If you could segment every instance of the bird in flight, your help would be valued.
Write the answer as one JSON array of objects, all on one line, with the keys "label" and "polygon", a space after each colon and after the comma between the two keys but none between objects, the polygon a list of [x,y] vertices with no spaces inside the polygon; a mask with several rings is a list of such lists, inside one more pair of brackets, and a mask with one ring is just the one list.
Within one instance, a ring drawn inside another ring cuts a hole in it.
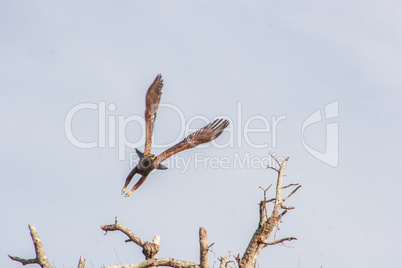
[{"label": "bird in flight", "polygon": [[143,184],[151,171],[155,169],[168,169],[161,162],[174,155],[184,150],[193,148],[201,144],[209,142],[217,138],[229,124],[229,121],[221,119],[217,119],[213,122],[208,124],[197,131],[189,135],[180,142],[160,154],[156,156],[151,154],[152,136],[154,123],[156,118],[157,112],[161,97],[162,92],[163,82],[161,75],[159,74],[149,88],[146,95],[146,108],[145,112],[146,130],[146,139],[144,153],[142,153],[136,149],[136,151],[140,159],[138,164],[133,168],[126,179],[125,184],[122,190],[122,194],[124,194],[128,185],[136,173],[143,175],[130,191],[126,193],[126,197],[128,197]]}]

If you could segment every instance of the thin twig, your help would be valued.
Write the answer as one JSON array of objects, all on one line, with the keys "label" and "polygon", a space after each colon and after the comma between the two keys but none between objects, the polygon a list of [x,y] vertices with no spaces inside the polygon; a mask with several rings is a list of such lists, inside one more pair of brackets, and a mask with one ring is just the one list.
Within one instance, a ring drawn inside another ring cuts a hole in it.
[{"label": "thin twig", "polygon": [[273,199],[270,199],[264,202],[267,203],[272,202],[276,200],[276,198],[271,198]]},{"label": "thin twig", "polygon": [[118,255],[116,250],[114,249],[115,254],[117,259],[119,263],[119,264],[123,264],[122,263]]},{"label": "thin twig", "polygon": [[298,268],[300,268],[301,264],[300,260],[302,255],[302,253],[300,253],[298,260]]},{"label": "thin twig", "polygon": [[282,205],[281,208],[283,209],[290,210],[295,209],[295,207],[291,207]]},{"label": "thin twig", "polygon": [[278,217],[278,220],[281,220],[284,215],[288,212],[288,210],[284,210]]},{"label": "thin twig", "polygon": [[25,259],[10,255],[8,255],[10,259],[14,260],[15,261],[19,262],[23,265],[32,264],[37,264],[38,262],[39,261],[35,258],[36,259]]},{"label": "thin twig", "polygon": [[263,244],[267,245],[265,246],[269,245],[273,245],[277,244],[282,243],[285,241],[289,241],[296,240],[298,239],[294,237],[286,237],[288,238],[284,238],[270,242],[263,242]]},{"label": "thin twig", "polygon": [[285,189],[292,186],[297,186],[300,184],[298,183],[294,184],[290,184],[286,186],[282,187],[282,189]]},{"label": "thin twig", "polygon": [[267,204],[267,200],[266,195],[267,191],[271,188],[272,184],[271,184],[265,189],[260,186],[259,188],[263,190],[264,194],[264,199],[265,200],[261,201],[260,206],[264,207],[263,208],[263,211],[260,211],[260,224],[264,223],[263,222],[264,215],[263,217],[261,214],[261,212],[264,212],[265,214],[266,221],[268,221],[268,213],[266,205]]},{"label": "thin twig", "polygon": [[270,156],[275,160],[281,169],[282,165],[277,158],[275,158],[272,154],[271,152],[270,155]]},{"label": "thin twig", "polygon": [[289,195],[282,200],[282,202],[284,202],[294,194],[301,186],[300,184],[299,186],[292,191]]},{"label": "thin twig", "polygon": [[267,168],[275,170],[277,172],[279,172],[279,170],[273,167],[268,164],[267,167]]},{"label": "thin twig", "polygon": [[276,222],[276,229],[274,235],[274,240],[276,240],[277,234],[277,233],[280,229],[279,226],[279,222]]}]

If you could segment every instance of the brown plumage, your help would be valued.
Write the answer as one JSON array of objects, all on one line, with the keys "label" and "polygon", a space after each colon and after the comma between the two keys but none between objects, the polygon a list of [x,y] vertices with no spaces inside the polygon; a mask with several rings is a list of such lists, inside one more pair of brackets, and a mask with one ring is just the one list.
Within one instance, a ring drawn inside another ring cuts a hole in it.
[{"label": "brown plumage", "polygon": [[154,123],[156,118],[157,112],[159,105],[162,93],[163,81],[160,73],[147,91],[146,98],[146,108],[145,112],[146,132],[146,141],[145,145],[144,154],[147,155],[151,154],[152,136]]},{"label": "brown plumage", "polygon": [[135,174],[139,174],[143,176],[126,195],[126,197],[130,196],[135,190],[139,188],[146,179],[150,172],[155,169],[168,169],[160,163],[173,155],[185,150],[193,148],[201,144],[209,142],[217,138],[229,124],[229,121],[221,119],[216,119],[214,122],[210,123],[197,131],[189,135],[182,141],[158,155],[158,156],[151,154],[152,137],[153,127],[156,118],[157,112],[161,97],[162,92],[163,82],[161,75],[159,74],[148,90],[146,97],[146,108],[145,112],[146,130],[146,138],[145,149],[143,154],[136,149],[137,153],[140,158],[139,163],[132,170],[126,179],[125,184],[122,190],[122,194],[124,194],[128,185],[131,181]]}]

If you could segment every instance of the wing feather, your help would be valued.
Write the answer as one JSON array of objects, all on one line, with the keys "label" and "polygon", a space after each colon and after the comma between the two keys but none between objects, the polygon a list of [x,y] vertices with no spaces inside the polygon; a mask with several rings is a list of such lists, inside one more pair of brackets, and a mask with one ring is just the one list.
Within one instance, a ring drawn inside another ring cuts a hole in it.
[{"label": "wing feather", "polygon": [[156,166],[160,164],[160,163],[173,155],[178,153],[184,150],[193,148],[201,144],[209,142],[217,138],[229,124],[229,121],[221,119],[216,119],[215,121],[205,126],[197,131],[193,133],[188,136],[182,141],[158,155],[155,161]]},{"label": "wing feather", "polygon": [[145,112],[146,130],[146,140],[144,152],[144,155],[148,155],[151,153],[152,137],[154,123],[156,118],[159,105],[162,93],[163,82],[161,74],[158,74],[151,86],[149,88],[146,95],[146,108]]}]

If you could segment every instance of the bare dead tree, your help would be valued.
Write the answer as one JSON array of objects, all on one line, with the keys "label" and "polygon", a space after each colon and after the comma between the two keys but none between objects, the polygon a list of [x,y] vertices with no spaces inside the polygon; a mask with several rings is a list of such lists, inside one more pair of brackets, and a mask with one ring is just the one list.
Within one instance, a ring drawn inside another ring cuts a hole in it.
[{"label": "bare dead tree", "polygon": [[[295,193],[302,186],[298,184],[290,184],[284,187],[282,185],[285,169],[289,158],[286,158],[282,163],[271,154],[269,155],[275,160],[279,167],[278,169],[271,166],[267,167],[274,170],[278,173],[276,188],[276,197],[268,200],[267,201],[266,194],[271,186],[266,189],[263,189],[264,193],[264,200],[261,201],[259,205],[259,210],[260,214],[258,227],[253,235],[245,252],[242,258],[238,255],[236,259],[240,268],[254,268],[256,264],[256,260],[263,248],[269,245],[273,245],[297,239],[294,237],[289,237],[276,240],[276,233],[275,231],[274,241],[270,242],[268,240],[275,227],[279,230],[279,223],[284,215],[289,211],[295,207],[287,207],[282,204]],[[282,189],[297,186],[291,193],[284,198],[282,198]],[[267,209],[267,203],[274,202],[273,210],[270,216],[268,216]]]},{"label": "bare dead tree", "polygon": [[[267,166],[278,173],[275,198],[267,199],[267,193],[272,185],[265,189],[260,187],[263,191],[264,198],[259,204],[259,221],[258,226],[251,239],[242,257],[238,254],[235,258],[239,268],[255,268],[257,259],[262,250],[269,245],[281,244],[287,241],[297,240],[295,237],[276,238],[282,218],[288,211],[295,208],[282,204],[291,197],[302,185],[292,183],[286,186],[282,186],[285,169],[289,158],[281,162],[270,154],[280,168]],[[116,216],[114,224],[108,225],[101,224],[101,227],[106,233],[110,231],[119,231],[125,234],[128,238],[125,242],[132,242],[138,245],[142,250],[145,260],[134,264],[129,264],[106,266],[103,268],[136,268],[164,266],[169,267],[196,268],[210,268],[208,254],[212,245],[208,246],[207,231],[202,226],[199,231],[200,253],[200,264],[188,261],[169,258],[157,258],[160,247],[160,237],[156,235],[151,242],[145,241],[124,225],[118,222]],[[38,234],[34,226],[29,225],[31,235],[34,245],[36,254],[36,258],[32,259],[24,259],[9,255],[12,260],[17,261],[24,265],[31,264],[37,264],[44,268],[52,268],[47,258],[42,244]],[[220,264],[220,268],[236,267],[235,262],[230,260],[230,250],[225,256],[218,258]],[[282,198],[282,190],[292,187],[295,187],[286,197]],[[77,268],[84,268],[85,264],[85,259],[81,256]],[[274,205],[271,214],[269,215],[267,206],[270,202]],[[269,241],[270,236],[275,229],[273,241]]]}]

